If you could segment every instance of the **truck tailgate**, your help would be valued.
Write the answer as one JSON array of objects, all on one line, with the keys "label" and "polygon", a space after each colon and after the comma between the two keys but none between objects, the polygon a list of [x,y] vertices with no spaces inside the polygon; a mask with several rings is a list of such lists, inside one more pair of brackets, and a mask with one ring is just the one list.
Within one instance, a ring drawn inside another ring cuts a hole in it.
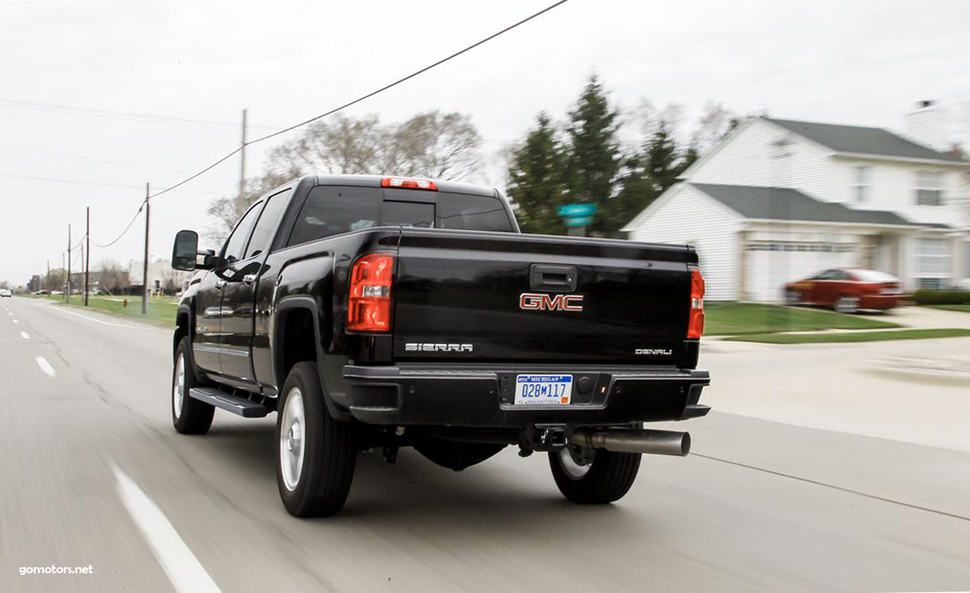
[{"label": "truck tailgate", "polygon": [[685,246],[649,244],[628,241],[483,232],[403,229],[400,236],[393,293],[394,359],[413,362],[447,361],[525,363],[621,363],[670,366],[677,364],[685,344],[690,306],[689,249]]}]

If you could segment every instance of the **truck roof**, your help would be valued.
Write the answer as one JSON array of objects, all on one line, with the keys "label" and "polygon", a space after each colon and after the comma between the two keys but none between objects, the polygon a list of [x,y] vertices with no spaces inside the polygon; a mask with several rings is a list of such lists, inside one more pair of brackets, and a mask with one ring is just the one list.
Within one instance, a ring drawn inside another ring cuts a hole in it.
[{"label": "truck roof", "polygon": [[[381,180],[390,177],[403,177],[407,178],[412,176],[390,175],[308,175],[300,179],[301,181],[306,178],[314,179],[316,185],[346,185],[364,187],[380,187]],[[446,192],[496,197],[500,194],[497,189],[486,186],[450,181],[446,181],[435,179],[429,179],[438,185],[439,191]]]}]

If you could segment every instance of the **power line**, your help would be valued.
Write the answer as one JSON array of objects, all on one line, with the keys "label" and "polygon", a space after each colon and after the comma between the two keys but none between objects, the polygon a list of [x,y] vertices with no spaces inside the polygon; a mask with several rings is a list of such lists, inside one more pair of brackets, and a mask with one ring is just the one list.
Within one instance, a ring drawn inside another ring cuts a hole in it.
[{"label": "power line", "polygon": [[127,234],[145,206],[143,201],[138,210],[121,233],[121,234],[111,241],[103,245],[93,240],[91,242],[99,248],[106,248],[110,247],[116,243]]},{"label": "power line", "polygon": [[87,236],[87,234],[85,234],[85,236],[81,238],[77,245],[73,246],[70,251],[74,251],[78,249],[84,242]]},{"label": "power line", "polygon": [[[138,120],[152,122],[177,124],[201,127],[238,127],[235,123],[156,115],[126,112],[121,112],[92,108],[87,108],[47,103],[24,101],[0,98],[0,107],[15,109],[36,110],[50,112],[83,114],[118,119]],[[250,126],[254,128],[275,129],[271,126]]]},{"label": "power line", "polygon": [[201,176],[240,152],[244,147],[258,143],[302,127],[355,105],[403,83],[474,49],[534,19],[569,1],[560,0],[543,9],[450,55],[366,94],[335,108],[306,120],[247,142],[198,172],[167,188],[149,196],[149,198],[157,197],[177,188]]}]

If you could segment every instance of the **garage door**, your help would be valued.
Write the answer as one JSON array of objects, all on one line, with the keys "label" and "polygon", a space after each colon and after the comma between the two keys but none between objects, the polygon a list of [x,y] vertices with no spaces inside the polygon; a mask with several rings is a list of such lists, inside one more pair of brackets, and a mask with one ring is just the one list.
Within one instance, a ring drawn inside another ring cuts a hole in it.
[{"label": "garage door", "polygon": [[758,302],[781,302],[783,298],[783,286],[788,282],[811,276],[825,269],[839,267],[853,267],[856,262],[856,245],[851,243],[800,242],[768,241],[754,241],[747,244],[745,258],[745,290],[747,299]]}]

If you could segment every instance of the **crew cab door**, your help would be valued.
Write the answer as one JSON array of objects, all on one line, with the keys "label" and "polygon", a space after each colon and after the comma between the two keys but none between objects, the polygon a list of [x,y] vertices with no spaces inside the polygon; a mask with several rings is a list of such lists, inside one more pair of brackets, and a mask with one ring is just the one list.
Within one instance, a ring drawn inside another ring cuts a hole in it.
[{"label": "crew cab door", "polygon": [[221,353],[222,374],[244,382],[255,382],[252,363],[252,349],[256,316],[268,316],[269,311],[257,311],[255,300],[256,289],[267,250],[272,240],[282,212],[286,205],[290,188],[263,200],[262,212],[257,212],[258,219],[243,251],[231,258],[225,271],[226,284],[223,290],[222,306],[225,314],[222,320]]},{"label": "crew cab door", "polygon": [[222,311],[221,307],[222,291],[225,281],[220,278],[215,271],[208,271],[201,279],[195,299],[196,315],[196,332],[192,343],[193,347],[193,358],[196,365],[201,369],[210,373],[221,373],[220,358],[219,354],[221,338]]},{"label": "crew cab door", "polygon": [[251,380],[252,374],[248,348],[240,348],[233,338],[233,333],[240,323],[245,324],[246,320],[252,321],[252,298],[247,302],[245,298],[245,290],[240,291],[236,287],[246,284],[243,280],[246,275],[254,272],[258,266],[244,261],[246,249],[259,215],[263,208],[265,201],[259,201],[249,209],[236,226],[223,248],[220,255],[223,265],[213,271],[218,298],[218,307],[212,310],[217,313],[219,322],[218,337],[216,344],[219,360],[219,373],[230,378],[245,381]]}]

